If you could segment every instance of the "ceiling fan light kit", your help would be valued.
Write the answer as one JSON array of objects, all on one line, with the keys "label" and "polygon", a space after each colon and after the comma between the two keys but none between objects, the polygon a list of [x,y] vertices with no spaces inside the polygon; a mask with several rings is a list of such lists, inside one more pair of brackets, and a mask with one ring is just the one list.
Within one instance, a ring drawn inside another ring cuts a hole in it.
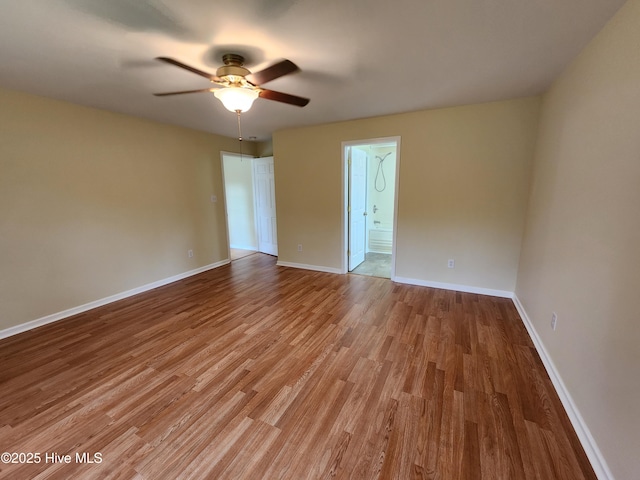
[{"label": "ceiling fan light kit", "polygon": [[259,91],[253,89],[231,86],[215,90],[213,92],[216,98],[220,100],[226,109],[232,112],[245,112],[249,110],[255,100],[259,95]]}]

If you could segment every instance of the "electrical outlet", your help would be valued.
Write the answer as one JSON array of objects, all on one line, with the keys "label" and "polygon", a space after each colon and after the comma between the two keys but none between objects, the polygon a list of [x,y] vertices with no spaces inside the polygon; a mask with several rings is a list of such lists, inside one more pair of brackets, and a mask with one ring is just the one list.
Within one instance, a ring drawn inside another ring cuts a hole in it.
[{"label": "electrical outlet", "polygon": [[302,252],[303,251],[303,247],[302,244],[298,244],[297,249],[298,252]]},{"label": "electrical outlet", "polygon": [[449,259],[447,264],[448,268],[455,268],[455,260],[453,259]]},{"label": "electrical outlet", "polygon": [[194,253],[192,249],[189,249],[188,252],[188,258],[192,258],[194,255]]},{"label": "electrical outlet", "polygon": [[557,314],[554,312],[552,312],[551,322],[551,326],[552,330],[556,331],[557,321]]}]

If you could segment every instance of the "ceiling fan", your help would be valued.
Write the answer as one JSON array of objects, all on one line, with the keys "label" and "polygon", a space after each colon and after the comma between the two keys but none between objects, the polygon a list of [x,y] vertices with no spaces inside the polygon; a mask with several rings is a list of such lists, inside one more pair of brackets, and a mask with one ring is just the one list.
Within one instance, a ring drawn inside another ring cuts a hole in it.
[{"label": "ceiling fan", "polygon": [[244,56],[229,53],[222,56],[224,65],[218,68],[215,75],[213,75],[168,57],[157,57],[156,59],[187,70],[208,79],[221,87],[162,93],[155,93],[156,96],[165,96],[192,93],[211,92],[219,99],[228,110],[235,112],[245,112],[250,108],[254,100],[259,97],[292,105],[303,107],[309,103],[309,99],[298,96],[267,89],[260,87],[265,83],[300,70],[294,63],[288,60],[282,60],[258,72],[253,73],[244,67]]}]

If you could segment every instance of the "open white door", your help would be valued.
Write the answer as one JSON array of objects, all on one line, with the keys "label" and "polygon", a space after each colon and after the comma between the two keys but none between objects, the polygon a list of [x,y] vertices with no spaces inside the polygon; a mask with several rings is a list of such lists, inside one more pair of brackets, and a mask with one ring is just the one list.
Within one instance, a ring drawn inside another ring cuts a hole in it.
[{"label": "open white door", "polygon": [[277,246],[276,212],[275,195],[274,164],[273,157],[267,157],[254,159],[254,171],[255,193],[259,251],[265,253],[278,256]]},{"label": "open white door", "polygon": [[367,156],[365,151],[355,148],[350,148],[349,176],[349,256],[348,254],[349,263],[348,270],[351,271],[364,261],[365,257],[366,237],[366,197],[367,175]]}]

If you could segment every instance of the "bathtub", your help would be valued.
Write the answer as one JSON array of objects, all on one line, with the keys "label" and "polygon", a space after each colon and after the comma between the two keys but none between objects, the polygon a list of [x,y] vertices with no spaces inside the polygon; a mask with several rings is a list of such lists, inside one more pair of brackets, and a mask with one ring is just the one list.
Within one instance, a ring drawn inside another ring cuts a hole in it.
[{"label": "bathtub", "polygon": [[368,251],[370,252],[392,254],[393,230],[389,228],[382,228],[376,225],[376,228],[370,228],[368,232]]}]

